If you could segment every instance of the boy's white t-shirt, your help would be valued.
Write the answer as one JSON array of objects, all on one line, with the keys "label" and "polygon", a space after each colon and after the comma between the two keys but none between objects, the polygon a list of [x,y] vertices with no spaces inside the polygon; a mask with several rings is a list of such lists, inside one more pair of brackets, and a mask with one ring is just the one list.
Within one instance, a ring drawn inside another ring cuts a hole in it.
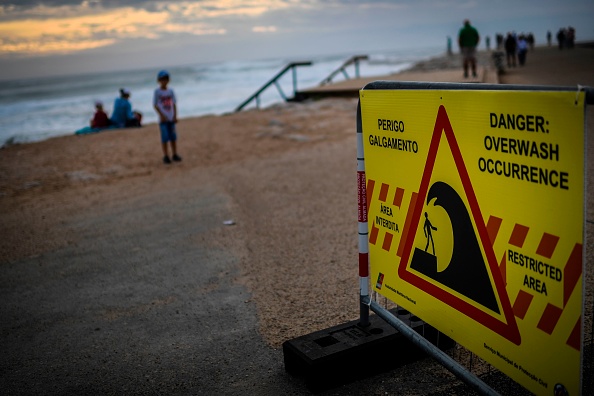
[{"label": "boy's white t-shirt", "polygon": [[158,88],[154,91],[153,105],[158,107],[168,121],[172,121],[174,116],[174,106],[176,103],[175,94],[171,88],[164,89]]}]

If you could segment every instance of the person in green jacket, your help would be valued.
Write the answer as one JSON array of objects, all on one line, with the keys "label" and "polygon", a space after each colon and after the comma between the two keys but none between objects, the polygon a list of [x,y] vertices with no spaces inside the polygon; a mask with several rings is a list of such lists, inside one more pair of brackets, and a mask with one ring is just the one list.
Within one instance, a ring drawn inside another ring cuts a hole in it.
[{"label": "person in green jacket", "polygon": [[464,78],[468,77],[468,69],[471,68],[473,77],[477,77],[476,68],[476,49],[480,40],[480,36],[476,28],[473,27],[468,19],[464,20],[464,25],[460,30],[458,36],[458,42],[461,52],[463,60]]}]

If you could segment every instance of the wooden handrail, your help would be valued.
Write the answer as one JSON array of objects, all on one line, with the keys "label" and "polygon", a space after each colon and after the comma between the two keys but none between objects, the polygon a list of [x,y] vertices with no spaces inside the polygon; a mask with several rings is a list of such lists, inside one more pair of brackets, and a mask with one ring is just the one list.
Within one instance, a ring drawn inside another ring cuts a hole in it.
[{"label": "wooden handrail", "polygon": [[290,63],[273,77],[272,79],[265,84],[257,91],[236,108],[235,113],[240,111],[253,100],[256,100],[257,106],[259,108],[259,97],[261,93],[273,84],[276,86],[281,96],[285,101],[289,100],[284,93],[279,85],[278,80],[289,70],[293,70],[293,87],[294,95],[297,90],[296,71],[296,67],[301,66],[311,66],[313,62],[309,61],[302,62],[294,62]]},{"label": "wooden handrail", "polygon": [[352,57],[342,64],[339,68],[334,71],[319,84],[321,86],[325,85],[331,82],[334,77],[339,73],[342,73],[346,79],[350,79],[349,75],[346,72],[346,68],[352,64],[356,65],[355,66],[355,78],[359,78],[359,61],[364,60],[368,60],[368,55],[359,55]]}]

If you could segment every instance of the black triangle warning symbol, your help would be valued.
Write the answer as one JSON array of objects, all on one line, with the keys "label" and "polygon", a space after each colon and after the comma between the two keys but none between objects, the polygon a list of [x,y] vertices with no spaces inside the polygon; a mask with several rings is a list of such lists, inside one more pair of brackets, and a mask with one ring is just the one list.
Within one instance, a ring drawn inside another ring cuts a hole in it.
[{"label": "black triangle warning symbol", "polygon": [[[521,344],[521,337],[480,209],[479,205],[444,105],[439,108],[418,195],[411,202],[405,226],[406,234],[401,238],[404,244],[398,271],[399,277],[509,340],[517,345]],[[435,200],[434,204],[444,208],[452,221],[452,230],[454,234],[454,245],[451,260],[446,270],[437,271],[435,256],[413,246],[423,212],[424,202]],[[440,143],[444,134],[452,157],[462,184],[466,199],[470,207],[469,211],[458,193],[448,183],[441,181],[430,183]]]}]

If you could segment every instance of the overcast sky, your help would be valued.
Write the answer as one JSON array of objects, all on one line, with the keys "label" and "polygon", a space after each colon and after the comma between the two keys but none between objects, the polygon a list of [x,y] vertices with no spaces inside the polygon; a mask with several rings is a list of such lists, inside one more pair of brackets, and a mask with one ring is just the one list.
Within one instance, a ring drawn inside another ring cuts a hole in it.
[{"label": "overcast sky", "polygon": [[105,0],[0,0],[0,79],[150,67],[159,67],[226,60],[239,60],[282,57],[300,61],[317,54],[359,54],[387,50],[446,45],[447,36],[455,38],[464,18],[469,18],[483,36],[504,33],[511,30],[533,32],[538,43],[544,43],[547,30],[555,34],[560,27],[575,26],[578,40],[594,40],[594,0],[215,0],[181,1]]}]

